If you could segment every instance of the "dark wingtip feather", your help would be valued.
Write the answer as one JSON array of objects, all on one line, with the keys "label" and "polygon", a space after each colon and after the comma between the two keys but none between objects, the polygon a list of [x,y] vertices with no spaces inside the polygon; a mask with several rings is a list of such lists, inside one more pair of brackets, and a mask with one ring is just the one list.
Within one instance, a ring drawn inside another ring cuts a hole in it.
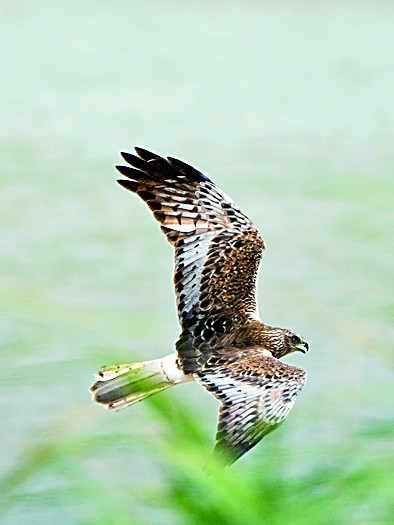
[{"label": "dark wingtip feather", "polygon": [[140,179],[143,174],[140,170],[135,169],[128,166],[118,165],[114,167],[123,175],[129,178],[130,179]]},{"label": "dark wingtip feather", "polygon": [[180,172],[194,180],[201,182],[212,182],[211,180],[198,170],[190,165],[184,162],[179,159],[169,156],[167,159],[171,166],[172,166]]},{"label": "dark wingtip feather", "polygon": [[[123,158],[132,168],[125,166],[116,166],[119,172],[129,178],[138,180],[141,179],[141,172],[144,173],[143,177],[156,181],[164,176],[171,177],[175,177],[180,173],[191,181],[200,182],[213,182],[198,170],[185,162],[171,156],[166,159],[150,151],[140,147],[135,147],[136,155],[126,152],[120,152]],[[140,170],[140,175],[138,175],[137,170]]]},{"label": "dark wingtip feather", "polygon": [[134,181],[126,179],[118,179],[117,182],[123,187],[130,191],[135,192],[137,191],[138,187],[138,183]]},{"label": "dark wingtip feather", "polygon": [[146,161],[139,157],[130,153],[125,152],[121,152],[121,155],[126,162],[132,166],[138,169],[145,171],[146,167]]},{"label": "dark wingtip feather", "polygon": [[163,159],[160,156],[150,151],[140,147],[136,147],[134,148],[138,156],[144,160],[147,161],[155,159]]}]

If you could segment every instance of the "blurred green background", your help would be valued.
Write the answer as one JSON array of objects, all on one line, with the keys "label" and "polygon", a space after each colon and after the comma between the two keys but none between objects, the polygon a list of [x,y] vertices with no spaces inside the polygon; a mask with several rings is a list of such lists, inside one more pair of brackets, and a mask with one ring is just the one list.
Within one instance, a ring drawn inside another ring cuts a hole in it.
[{"label": "blurred green background", "polygon": [[[392,281],[388,272],[393,259],[389,222],[392,218],[394,118],[394,6],[393,2],[179,1],[2,1],[0,8],[1,69],[0,100],[1,191],[0,196],[0,273],[1,405],[0,518],[1,525],[54,524],[108,525],[157,524],[393,524],[393,332]],[[157,357],[171,352],[178,332],[171,278],[173,253],[142,203],[115,185],[117,153],[136,144],[189,161],[213,178],[247,213],[264,234],[268,247],[260,276],[259,292],[261,315],[268,323],[294,328],[310,342],[312,352],[287,359],[308,370],[309,380],[287,422],[226,472],[206,477],[200,470],[214,443],[217,402],[196,384],[183,385],[115,415],[92,403],[87,390],[99,365]]]}]

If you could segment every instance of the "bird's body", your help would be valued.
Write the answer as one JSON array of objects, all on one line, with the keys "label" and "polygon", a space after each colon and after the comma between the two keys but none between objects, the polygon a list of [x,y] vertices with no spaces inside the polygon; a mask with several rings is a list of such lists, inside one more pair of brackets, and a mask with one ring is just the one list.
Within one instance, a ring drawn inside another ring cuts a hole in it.
[{"label": "bird's body", "polygon": [[292,407],[307,377],[304,370],[279,361],[281,357],[297,350],[304,352],[309,348],[305,341],[292,331],[267,325],[259,319],[256,296],[257,275],[265,244],[258,230],[230,199],[207,177],[194,168],[177,159],[166,159],[141,148],[136,148],[137,156],[123,152],[124,159],[132,166],[116,166],[126,178],[118,181],[122,186],[135,193],[147,203],[175,251],[174,280],[181,334],[176,344],[176,353],[161,359],[132,364],[104,367],[97,373],[97,381],[91,388],[95,400],[113,409],[120,409],[175,384],[195,379],[221,401],[216,449],[227,464],[232,463],[281,423]]}]

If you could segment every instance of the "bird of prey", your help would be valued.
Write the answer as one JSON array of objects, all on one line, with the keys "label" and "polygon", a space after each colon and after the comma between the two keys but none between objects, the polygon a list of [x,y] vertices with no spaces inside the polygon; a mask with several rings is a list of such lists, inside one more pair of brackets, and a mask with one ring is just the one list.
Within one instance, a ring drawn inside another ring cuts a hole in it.
[{"label": "bird of prey", "polygon": [[121,165],[116,168],[125,178],[118,180],[120,185],[139,196],[147,204],[175,252],[174,267],[174,281],[181,334],[175,345],[175,352],[161,358],[144,362],[102,367],[96,375],[96,381],[90,389],[94,400],[110,409],[119,410],[179,383],[195,380],[220,401],[219,415],[215,451],[225,465],[230,465],[281,424],[292,408],[306,380],[306,372],[302,369],[282,362],[281,358],[295,351],[308,352],[308,344],[302,337],[288,329],[270,326],[259,319],[256,294],[257,275],[265,244],[259,231],[230,198],[216,186],[214,182],[195,168],[173,157],[165,158],[136,146],[135,154],[121,153],[128,166]]}]

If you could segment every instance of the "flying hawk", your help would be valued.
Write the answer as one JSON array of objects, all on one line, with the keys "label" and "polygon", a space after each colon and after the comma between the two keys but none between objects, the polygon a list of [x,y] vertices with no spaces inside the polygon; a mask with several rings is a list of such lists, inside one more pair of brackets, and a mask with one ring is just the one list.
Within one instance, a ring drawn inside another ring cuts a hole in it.
[{"label": "flying hawk", "polygon": [[137,195],[146,202],[169,242],[175,248],[174,278],[178,315],[181,333],[175,346],[176,352],[159,359],[136,363],[102,367],[96,375],[96,381],[90,389],[94,400],[113,410],[119,410],[176,384],[196,380],[220,401],[215,453],[220,455],[225,465],[230,465],[281,424],[293,406],[306,380],[306,371],[279,360],[294,351],[308,352],[308,343],[292,330],[269,326],[260,320],[257,308],[256,285],[258,270],[265,247],[264,241],[258,230],[229,197],[218,188],[214,182],[193,167],[173,157],[164,158],[144,149],[135,147],[136,154],[121,153],[128,166],[117,166],[118,171],[127,178],[118,180],[119,184]]}]

